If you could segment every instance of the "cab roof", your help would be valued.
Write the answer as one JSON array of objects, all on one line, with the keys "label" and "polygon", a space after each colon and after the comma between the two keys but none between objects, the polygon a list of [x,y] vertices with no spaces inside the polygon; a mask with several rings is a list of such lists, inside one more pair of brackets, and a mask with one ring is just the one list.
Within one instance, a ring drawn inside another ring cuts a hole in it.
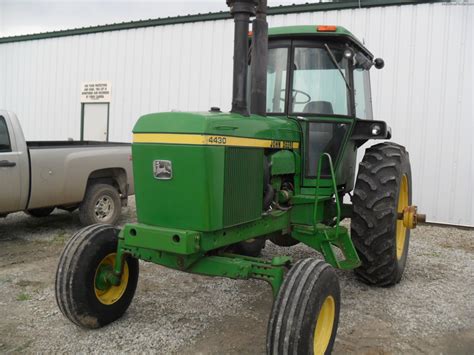
[{"label": "cab roof", "polygon": [[369,56],[372,60],[373,55],[352,33],[345,28],[341,26],[313,25],[301,25],[297,26],[286,26],[269,28],[268,32],[269,38],[284,37],[289,37],[293,38],[298,37],[313,37],[311,36],[320,37],[343,37],[349,40],[353,43]]}]

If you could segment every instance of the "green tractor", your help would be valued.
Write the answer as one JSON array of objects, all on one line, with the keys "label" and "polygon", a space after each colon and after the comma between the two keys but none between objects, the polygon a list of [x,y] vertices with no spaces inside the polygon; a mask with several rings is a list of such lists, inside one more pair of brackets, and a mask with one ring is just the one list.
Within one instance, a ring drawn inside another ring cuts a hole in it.
[{"label": "green tractor", "polygon": [[[109,225],[93,225],[78,231],[68,242],[61,256],[56,275],[56,299],[62,313],[77,325],[86,328],[101,327],[121,317],[131,303],[137,285],[140,259],[185,272],[238,279],[261,279],[271,284],[274,301],[268,325],[267,352],[271,354],[330,353],[335,340],[340,312],[340,288],[334,268],[352,269],[363,282],[378,286],[390,286],[400,281],[406,264],[410,231],[422,217],[412,204],[411,172],[408,153],[403,146],[385,142],[368,148],[355,178],[357,149],[369,139],[390,139],[390,129],[385,122],[373,120],[372,115],[369,68],[383,68],[383,60],[377,59],[345,28],[333,26],[297,26],[268,29],[266,18],[266,0],[227,0],[235,23],[233,97],[231,113],[224,113],[215,107],[204,113],[167,112],[145,115],[138,120],[134,128],[132,149],[138,223],[125,225],[121,230]],[[281,247],[303,243],[321,253],[326,261],[316,257],[294,262],[287,256],[276,256],[269,260],[258,257],[267,239]],[[339,223],[345,218],[351,218],[351,232]],[[345,195],[351,196],[351,204],[342,203]],[[254,16],[252,32],[249,31],[250,18]]]}]

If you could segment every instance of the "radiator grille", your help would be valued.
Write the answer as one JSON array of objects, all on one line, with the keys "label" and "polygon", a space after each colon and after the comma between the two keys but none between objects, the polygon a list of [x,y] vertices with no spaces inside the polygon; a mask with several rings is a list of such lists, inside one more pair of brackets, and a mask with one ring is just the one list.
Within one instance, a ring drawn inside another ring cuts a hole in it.
[{"label": "radiator grille", "polygon": [[225,155],[224,196],[223,225],[226,227],[258,219],[261,215],[262,209],[263,187],[263,149],[230,147],[226,147]]}]

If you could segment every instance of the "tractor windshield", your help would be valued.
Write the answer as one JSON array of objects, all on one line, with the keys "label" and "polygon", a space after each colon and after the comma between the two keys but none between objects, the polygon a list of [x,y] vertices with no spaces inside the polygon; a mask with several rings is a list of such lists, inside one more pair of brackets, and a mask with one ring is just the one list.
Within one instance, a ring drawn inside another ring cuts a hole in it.
[{"label": "tractor windshield", "polygon": [[348,89],[346,84],[348,69],[348,61],[344,58],[342,49],[330,48],[338,67],[334,62],[329,51],[325,48],[314,48],[296,47],[294,51],[294,62],[292,86],[292,92],[290,96],[290,113],[295,113],[341,115],[349,115],[349,110]]},{"label": "tractor windshield", "polygon": [[[348,86],[349,78],[349,67],[348,60],[344,57],[342,48],[330,46],[326,48],[322,45],[317,47],[313,45],[295,45],[291,47],[287,46],[269,48],[268,57],[267,82],[267,112],[274,114],[300,114],[339,115],[350,116],[350,94]],[[290,73],[287,72],[291,60],[292,62]]]}]

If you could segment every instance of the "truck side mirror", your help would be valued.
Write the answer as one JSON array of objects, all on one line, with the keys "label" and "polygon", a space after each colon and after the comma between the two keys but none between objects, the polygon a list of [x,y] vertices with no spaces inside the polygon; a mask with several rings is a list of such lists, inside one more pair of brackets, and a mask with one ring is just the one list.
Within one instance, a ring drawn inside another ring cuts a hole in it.
[{"label": "truck side mirror", "polygon": [[384,66],[384,60],[381,58],[376,58],[374,61],[374,65],[376,69],[382,69]]}]

